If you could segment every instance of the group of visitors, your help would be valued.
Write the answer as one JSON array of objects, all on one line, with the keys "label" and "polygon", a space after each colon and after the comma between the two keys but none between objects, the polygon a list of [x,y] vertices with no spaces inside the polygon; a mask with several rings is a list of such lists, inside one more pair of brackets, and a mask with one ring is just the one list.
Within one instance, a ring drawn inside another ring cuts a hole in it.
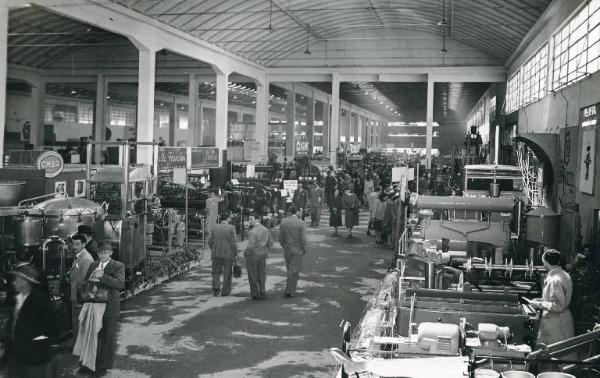
[{"label": "group of visitors", "polygon": [[[92,236],[93,232],[90,226],[80,225],[76,234],[72,236],[72,244],[75,254],[71,267],[68,273],[71,287],[70,296],[72,315],[71,319],[75,343],[73,347],[73,354],[79,357],[80,365],[79,372],[91,376],[104,376],[112,368],[115,353],[117,327],[120,313],[120,290],[124,287],[125,275],[125,265],[111,258],[113,252],[110,242],[97,243]],[[58,315],[51,301],[46,274],[34,264],[32,254],[24,250],[17,253],[18,261],[11,272],[13,294],[8,299],[12,309],[7,327],[1,331],[2,345],[6,346],[7,358],[9,362],[9,376],[21,378],[42,378],[55,376],[52,361],[52,346],[55,342],[61,328],[58,319]]]}]

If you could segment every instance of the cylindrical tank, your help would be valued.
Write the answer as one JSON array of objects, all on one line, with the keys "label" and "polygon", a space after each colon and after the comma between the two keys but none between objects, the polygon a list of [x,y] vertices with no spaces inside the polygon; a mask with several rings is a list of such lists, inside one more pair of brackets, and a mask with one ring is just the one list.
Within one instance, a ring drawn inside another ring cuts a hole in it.
[{"label": "cylindrical tank", "polygon": [[483,242],[473,241],[467,241],[467,257],[477,257],[490,260],[490,261],[494,261],[496,246],[493,244]]},{"label": "cylindrical tank", "polygon": [[45,239],[53,235],[65,238],[77,232],[78,226],[84,224],[90,226],[94,230],[101,230],[101,225],[97,221],[102,219],[105,215],[105,209],[100,205],[84,198],[73,198],[66,197],[62,198],[55,198],[42,202],[30,209],[23,209],[17,220],[16,226],[17,242],[21,245],[36,245],[41,243]]},{"label": "cylindrical tank", "polygon": [[561,372],[545,372],[537,375],[537,378],[577,378],[573,375]]},{"label": "cylindrical tank", "polygon": [[500,184],[498,183],[490,183],[489,193],[491,198],[496,198],[500,197]]},{"label": "cylindrical tank", "polygon": [[25,191],[26,182],[22,181],[0,181],[0,207],[15,206],[23,199]]},{"label": "cylindrical tank", "polygon": [[544,207],[540,207],[531,211],[526,214],[526,240],[535,241],[551,248],[558,248],[560,217],[556,212]]},{"label": "cylindrical tank", "polygon": [[501,374],[491,369],[487,369],[479,368],[474,370],[474,377],[477,378],[499,378]]},{"label": "cylindrical tank", "polygon": [[502,378],[535,378],[535,375],[531,373],[523,371],[506,371],[502,373]]}]

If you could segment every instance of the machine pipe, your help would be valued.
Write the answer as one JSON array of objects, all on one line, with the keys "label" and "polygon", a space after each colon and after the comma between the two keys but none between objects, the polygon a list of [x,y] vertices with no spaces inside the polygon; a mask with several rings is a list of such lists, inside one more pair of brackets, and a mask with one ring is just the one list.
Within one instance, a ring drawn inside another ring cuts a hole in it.
[{"label": "machine pipe", "polygon": [[510,212],[513,210],[514,202],[513,198],[492,198],[439,196],[418,196],[416,206],[419,209],[446,210],[473,210],[480,211],[503,212]]}]

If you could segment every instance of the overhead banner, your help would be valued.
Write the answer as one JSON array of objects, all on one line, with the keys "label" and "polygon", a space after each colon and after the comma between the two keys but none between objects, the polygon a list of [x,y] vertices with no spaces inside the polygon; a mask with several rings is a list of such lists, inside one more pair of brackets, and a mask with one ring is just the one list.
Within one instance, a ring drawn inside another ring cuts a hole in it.
[{"label": "overhead banner", "polygon": [[157,165],[159,171],[171,171],[177,168],[187,168],[187,148],[183,147],[159,147],[158,152],[158,160]]},{"label": "overhead banner", "polygon": [[200,169],[207,168],[218,167],[219,163],[219,149],[215,147],[191,147],[191,169]]}]

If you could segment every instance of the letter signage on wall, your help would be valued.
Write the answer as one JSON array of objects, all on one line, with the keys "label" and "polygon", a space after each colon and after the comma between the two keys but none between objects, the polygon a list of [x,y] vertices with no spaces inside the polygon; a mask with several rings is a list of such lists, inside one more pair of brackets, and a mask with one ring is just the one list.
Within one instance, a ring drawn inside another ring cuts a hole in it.
[{"label": "letter signage on wall", "polygon": [[37,168],[45,171],[45,178],[52,178],[58,175],[63,171],[64,165],[63,159],[61,155],[56,152],[52,151],[47,151],[38,156],[36,164]]},{"label": "letter signage on wall", "polygon": [[159,147],[158,152],[158,171],[171,171],[176,168],[187,168],[187,149],[184,147]]},{"label": "letter signage on wall", "polygon": [[198,169],[214,167],[218,167],[219,163],[219,149],[212,147],[192,147],[191,150],[191,169]]}]

